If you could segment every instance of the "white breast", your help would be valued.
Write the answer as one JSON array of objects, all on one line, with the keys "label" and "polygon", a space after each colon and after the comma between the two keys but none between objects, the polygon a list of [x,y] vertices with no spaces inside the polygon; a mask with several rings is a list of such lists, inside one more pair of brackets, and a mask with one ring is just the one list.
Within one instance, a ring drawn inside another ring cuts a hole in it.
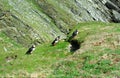
[{"label": "white breast", "polygon": [[35,49],[36,48],[33,48],[33,52]]}]

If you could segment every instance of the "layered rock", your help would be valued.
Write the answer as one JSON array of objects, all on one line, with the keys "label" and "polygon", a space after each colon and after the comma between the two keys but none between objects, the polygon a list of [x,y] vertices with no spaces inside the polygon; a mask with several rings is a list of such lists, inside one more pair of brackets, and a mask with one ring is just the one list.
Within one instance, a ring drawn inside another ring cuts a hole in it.
[{"label": "layered rock", "polygon": [[35,43],[35,44],[40,43],[48,42],[52,40],[57,36],[59,35],[63,36],[60,38],[65,38],[65,34],[67,34],[72,27],[80,22],[91,21],[113,22],[120,22],[120,1],[118,0],[1,0],[0,7],[0,24],[1,32],[3,32],[12,39],[21,44],[26,45],[32,44]]}]

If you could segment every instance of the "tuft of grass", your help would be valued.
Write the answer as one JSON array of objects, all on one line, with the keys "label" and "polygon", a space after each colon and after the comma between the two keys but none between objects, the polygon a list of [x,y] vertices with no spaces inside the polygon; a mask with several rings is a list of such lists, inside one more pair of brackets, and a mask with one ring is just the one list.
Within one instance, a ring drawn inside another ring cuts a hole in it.
[{"label": "tuft of grass", "polygon": [[2,32],[0,32],[0,47],[1,45],[0,50],[2,52],[6,51],[5,52],[14,50],[14,49],[18,50],[16,49],[23,47],[21,45],[17,43],[13,40],[8,37]]}]

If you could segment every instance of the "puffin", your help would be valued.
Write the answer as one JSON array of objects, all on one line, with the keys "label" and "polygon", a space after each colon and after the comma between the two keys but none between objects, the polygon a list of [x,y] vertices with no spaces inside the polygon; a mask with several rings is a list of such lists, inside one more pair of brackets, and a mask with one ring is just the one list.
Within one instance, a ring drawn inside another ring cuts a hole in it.
[{"label": "puffin", "polygon": [[60,38],[60,36],[58,36],[53,40],[52,45],[53,46],[54,46],[59,42]]},{"label": "puffin", "polygon": [[35,45],[33,45],[27,50],[26,54],[32,54],[32,53],[35,49]]},{"label": "puffin", "polygon": [[72,33],[72,37],[76,37],[74,36],[78,35],[78,30],[77,29]]}]

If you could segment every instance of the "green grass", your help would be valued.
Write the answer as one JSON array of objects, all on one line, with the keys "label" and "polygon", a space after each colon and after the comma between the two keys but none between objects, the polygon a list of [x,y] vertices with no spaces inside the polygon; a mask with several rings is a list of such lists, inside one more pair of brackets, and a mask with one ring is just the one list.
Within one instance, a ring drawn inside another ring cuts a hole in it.
[{"label": "green grass", "polygon": [[[1,71],[0,76],[7,76],[7,74],[12,74],[16,76],[14,77],[17,77],[22,74],[18,72],[21,70],[21,72],[25,73],[26,70],[26,73],[30,73],[34,73],[35,71],[40,72],[44,71],[44,69],[49,69],[49,67],[60,59],[65,59],[63,58],[67,57],[67,52],[66,54],[67,49],[66,48],[68,44],[67,42],[60,42],[55,46],[51,46],[50,44],[46,44],[38,46],[34,52],[32,53],[34,54],[29,55],[25,55],[25,51],[26,53],[27,49],[23,48],[14,51],[14,50],[7,53],[1,53],[1,56],[4,56],[0,58],[1,61],[0,64],[1,65],[0,70]],[[17,55],[17,59],[13,59],[9,62],[6,61],[6,57],[11,57],[15,55]],[[25,77],[29,77],[31,75],[27,74],[29,75],[26,74]],[[17,72],[15,71],[18,70]],[[24,76],[23,74],[22,76]],[[39,76],[39,73],[38,74]]]},{"label": "green grass", "polygon": [[4,52],[6,49],[6,51],[10,51],[16,49],[23,47],[22,46],[14,41],[8,37],[2,32],[0,32],[0,44],[1,48],[0,46],[0,52]]},{"label": "green grass", "polygon": [[8,5],[8,0],[1,0],[0,6],[1,5],[3,11],[7,11],[5,10],[9,11],[11,7]]},{"label": "green grass", "polygon": [[[53,67],[54,69],[53,75],[49,77],[52,77],[66,78],[81,77],[88,77],[86,78],[91,77],[108,77],[112,78],[110,77],[120,76],[119,74],[120,70],[120,66],[119,68],[120,63],[119,62],[115,62],[116,61],[112,59],[117,59],[120,55],[114,53],[115,51],[113,50],[109,50],[112,52],[107,55],[110,55],[106,58],[108,59],[101,59],[102,55],[101,57],[101,53],[103,56],[106,52],[107,51],[103,52],[98,53],[100,52],[97,53],[99,54],[95,53],[91,52],[93,51],[86,52],[80,55],[79,56],[79,57],[75,55],[74,58],[75,56],[75,60],[73,60],[69,61],[70,58],[66,59],[68,60],[63,60],[63,61],[58,63],[57,65]],[[117,56],[117,57],[112,56],[112,53]],[[111,55],[112,57],[113,58],[109,58]],[[116,64],[113,64],[114,61]],[[117,73],[112,73],[115,72]],[[71,58],[73,58],[72,56]]]},{"label": "green grass", "polygon": [[[96,78],[100,77],[101,78],[107,78],[120,77],[119,71],[120,73],[120,66],[119,68],[120,62],[120,50],[119,35],[120,33],[119,28],[119,24],[109,23],[89,22],[85,22],[87,23],[81,23],[74,27],[77,27],[73,29],[68,36],[69,37],[75,29],[78,29],[79,30],[79,34],[73,39],[75,39],[81,42],[82,41],[84,41],[81,45],[80,49],[73,53],[70,53],[68,47],[69,43],[61,40],[56,46],[51,46],[51,42],[40,45],[37,46],[35,51],[30,55],[25,55],[25,53],[27,50],[27,48],[19,47],[20,48],[16,50],[15,48],[7,52],[0,52],[1,57],[0,60],[0,77],[26,77],[33,77],[40,78],[38,77],[53,78],[81,78],[79,77],[86,78],[94,77]],[[10,60],[10,62],[7,62],[6,59],[8,57],[14,57],[16,54],[18,58]],[[6,39],[7,39],[5,35],[1,33],[0,37]],[[6,40],[7,42],[11,42],[11,40]],[[100,41],[104,40],[103,41],[103,42]]]},{"label": "green grass", "polygon": [[[81,23],[77,25],[75,29],[72,30],[68,36],[68,39],[72,34],[72,32],[76,29],[78,29],[79,33],[74,39],[78,40],[79,42],[84,41],[81,45],[81,46],[80,50],[79,50],[71,56],[64,60],[56,64],[54,64],[53,68],[54,70],[53,75],[50,75],[50,78],[52,77],[57,78],[55,77],[62,78],[71,78],[78,77],[76,78],[83,77],[87,78],[92,77],[101,77],[105,78],[119,77],[120,67],[119,68],[120,62],[118,61],[119,59],[119,53],[120,49],[119,46],[120,46],[119,39],[119,35],[117,34],[120,34],[119,27],[120,24],[109,23],[93,22],[84,22],[86,23]],[[117,43],[114,43],[115,42]]]}]

